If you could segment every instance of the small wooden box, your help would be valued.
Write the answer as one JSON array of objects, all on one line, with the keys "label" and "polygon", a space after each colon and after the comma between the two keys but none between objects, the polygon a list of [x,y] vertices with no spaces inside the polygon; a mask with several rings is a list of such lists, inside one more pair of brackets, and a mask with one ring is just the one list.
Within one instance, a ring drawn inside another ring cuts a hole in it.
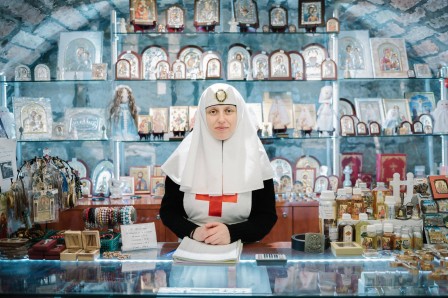
[{"label": "small wooden box", "polygon": [[362,255],[363,251],[363,249],[358,243],[354,242],[331,242],[331,250],[334,256],[355,256]]},{"label": "small wooden box", "polygon": [[64,250],[60,255],[60,260],[63,261],[75,261],[78,259],[78,255],[82,250],[82,244],[81,231],[72,231],[68,230],[64,232],[65,244],[67,249]]},{"label": "small wooden box", "polygon": [[82,237],[83,249],[78,255],[78,260],[81,261],[92,261],[98,258],[100,254],[100,249],[101,245],[100,240],[99,231],[89,230],[84,230],[86,231],[82,231]]}]

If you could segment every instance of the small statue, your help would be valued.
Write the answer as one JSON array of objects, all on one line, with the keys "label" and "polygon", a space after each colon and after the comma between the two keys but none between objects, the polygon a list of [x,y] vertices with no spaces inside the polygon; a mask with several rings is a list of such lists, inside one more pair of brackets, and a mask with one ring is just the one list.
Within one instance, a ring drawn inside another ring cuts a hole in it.
[{"label": "small statue", "polygon": [[237,23],[234,17],[232,17],[230,21],[227,23],[230,25],[229,32],[237,32],[238,30],[237,25],[238,27],[238,21]]},{"label": "small statue", "polygon": [[387,111],[386,118],[383,124],[383,128],[386,129],[391,129],[395,135],[397,129],[401,123],[399,108],[396,104],[394,107]]},{"label": "small statue", "polygon": [[441,101],[437,102],[437,106],[435,110],[431,113],[434,119],[434,125],[433,132],[436,133],[447,133],[448,131],[448,100],[439,100]]},{"label": "small statue", "polygon": [[84,181],[83,180],[81,189],[82,197],[91,197],[90,188],[88,186],[86,181]]},{"label": "small statue", "polygon": [[346,187],[351,187],[352,185],[351,181],[350,176],[351,175],[353,171],[351,167],[348,165],[346,165],[343,171],[344,177],[343,186]]},{"label": "small statue", "polygon": [[317,112],[316,130],[319,131],[321,136],[327,136],[334,130],[333,123],[333,118],[334,112],[332,109],[331,102],[333,94],[333,90],[332,86],[328,85],[321,88],[319,99],[319,103],[321,103]]},{"label": "small statue", "polygon": [[119,23],[119,32],[122,33],[127,33],[127,31],[126,22],[124,18],[120,18]]}]

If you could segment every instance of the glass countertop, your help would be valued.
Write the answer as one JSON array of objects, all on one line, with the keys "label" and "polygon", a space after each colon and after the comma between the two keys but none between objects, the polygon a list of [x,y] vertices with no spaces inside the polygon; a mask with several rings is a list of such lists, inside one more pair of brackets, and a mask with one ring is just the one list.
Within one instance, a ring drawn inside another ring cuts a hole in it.
[{"label": "glass countertop", "polygon": [[[329,250],[322,254],[308,254],[290,249],[289,242],[268,244],[245,244],[240,262],[232,265],[197,265],[173,263],[172,252],[178,243],[159,243],[157,248],[142,251],[122,252],[131,258],[122,260],[100,258],[94,261],[10,260],[0,260],[0,296],[55,296],[59,297],[83,295],[94,296],[121,296],[125,295],[154,296],[210,296],[259,297],[274,296],[278,297],[297,296],[417,296],[448,295],[448,281],[431,280],[429,271],[411,272],[402,267],[392,267],[393,254],[384,254],[381,258],[347,257],[334,257]],[[254,257],[256,253],[279,253],[286,254],[288,260],[285,265],[258,266]]]}]

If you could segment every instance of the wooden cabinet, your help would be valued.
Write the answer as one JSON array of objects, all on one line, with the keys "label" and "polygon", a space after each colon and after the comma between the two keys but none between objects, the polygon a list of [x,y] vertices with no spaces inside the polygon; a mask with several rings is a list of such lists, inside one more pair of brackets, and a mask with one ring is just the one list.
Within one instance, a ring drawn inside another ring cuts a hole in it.
[{"label": "wooden cabinet", "polygon": [[318,202],[306,202],[284,203],[279,202],[276,207],[278,219],[276,223],[268,235],[261,240],[265,243],[284,241],[290,241],[291,235],[300,233],[315,232],[319,232],[318,206]]},{"label": "wooden cabinet", "polygon": [[[260,242],[267,243],[285,241],[290,241],[291,235],[299,233],[314,232],[319,232],[318,207],[318,202],[302,202],[286,203],[278,202],[276,207],[278,219],[275,225],[268,235]],[[163,225],[159,215],[160,199],[147,198],[143,198],[138,202],[134,202],[133,206],[136,210],[137,215],[137,219],[135,223],[141,223],[154,222],[156,227],[157,241],[162,242],[177,242],[178,238],[173,232]],[[82,217],[82,213],[86,208],[97,207],[107,207],[124,205],[130,203],[119,200],[112,202],[107,200],[98,205],[88,205],[89,201],[82,202],[74,208],[59,212],[59,222],[46,224],[48,229],[63,230],[85,230],[84,222]]]}]

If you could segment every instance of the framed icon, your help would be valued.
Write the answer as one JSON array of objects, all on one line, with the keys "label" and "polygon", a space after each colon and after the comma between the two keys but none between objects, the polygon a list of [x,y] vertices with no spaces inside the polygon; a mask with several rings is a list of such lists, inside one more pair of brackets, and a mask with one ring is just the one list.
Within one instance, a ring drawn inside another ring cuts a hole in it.
[{"label": "framed icon", "polygon": [[423,126],[422,122],[421,122],[417,120],[412,123],[412,133],[415,134],[422,134],[424,133]]},{"label": "framed icon", "polygon": [[369,123],[369,127],[370,135],[374,136],[378,136],[381,135],[381,124],[375,121],[373,121]]},{"label": "framed icon", "polygon": [[360,136],[364,136],[369,135],[369,131],[367,125],[363,122],[361,121],[356,124],[356,134]]},{"label": "framed icon", "polygon": [[405,92],[404,98],[408,99],[411,116],[413,121],[416,121],[420,115],[425,114],[429,114],[434,110],[436,106],[434,92]]},{"label": "framed icon", "polygon": [[134,178],[134,192],[137,193],[150,193],[150,187],[151,167],[149,166],[133,166],[129,168],[129,176]]},{"label": "framed icon", "polygon": [[156,66],[156,78],[159,80],[166,80],[171,78],[170,75],[170,66],[168,62],[169,61],[162,60],[158,62]]},{"label": "framed icon", "polygon": [[370,44],[372,56],[374,75],[375,78],[408,78],[407,72],[409,69],[407,56],[405,42],[405,38],[370,38]]},{"label": "framed icon", "polygon": [[415,77],[418,78],[431,78],[433,77],[429,65],[425,63],[426,64],[414,64]]},{"label": "framed icon", "polygon": [[194,27],[203,26],[215,26],[220,24],[220,0],[194,0]]},{"label": "framed icon", "polygon": [[305,63],[303,56],[297,51],[291,51],[287,53],[290,55],[291,65],[291,76],[293,80],[306,80]]},{"label": "framed icon", "polygon": [[291,64],[289,54],[282,50],[276,50],[269,55],[269,80],[291,80]]},{"label": "framed icon", "polygon": [[142,73],[142,79],[147,80],[155,80],[157,77],[157,64],[161,61],[165,61],[169,62],[169,58],[168,53],[165,48],[156,45],[152,45],[143,49],[141,53]]},{"label": "framed icon", "polygon": [[177,80],[186,79],[186,64],[178,59],[174,62],[173,62],[171,70],[173,75],[173,79]]},{"label": "framed icon", "polygon": [[130,80],[131,78],[131,65],[129,61],[125,59],[118,59],[115,65],[115,74],[116,80]]},{"label": "framed icon", "polygon": [[311,27],[322,26],[326,23],[324,22],[325,10],[325,0],[299,0],[299,22],[298,20],[299,27]]},{"label": "framed icon", "polygon": [[287,9],[283,7],[278,5],[279,6],[273,6],[269,11],[269,20],[270,28],[274,30],[274,31],[279,30],[284,30],[288,25],[288,13]]},{"label": "framed icon", "polygon": [[438,175],[440,176],[429,176],[429,180],[432,194],[434,199],[447,199],[448,197],[448,179],[447,177],[443,175]]},{"label": "framed icon", "polygon": [[176,4],[171,6],[166,10],[166,28],[170,31],[177,31],[182,30],[185,26],[185,12],[183,8],[179,5]]},{"label": "framed icon", "polygon": [[328,177],[322,175],[317,177],[316,178],[314,184],[314,192],[318,194],[319,194],[323,191],[328,190],[330,186],[330,182],[328,178]]},{"label": "framed icon", "polygon": [[343,115],[340,119],[340,125],[341,129],[340,132],[342,136],[351,136],[355,135],[355,127],[354,120],[353,116],[347,115]]},{"label": "framed icon", "polygon": [[250,0],[233,0],[234,13],[235,21],[238,22],[240,27],[249,27],[258,28],[259,24],[258,13],[258,9],[256,1]]},{"label": "framed icon", "polygon": [[92,80],[106,80],[107,78],[107,63],[93,63],[92,66]]},{"label": "framed icon", "polygon": [[73,31],[71,32],[61,32],[58,45],[58,56],[57,65],[59,72],[63,74],[61,79],[66,80],[86,80],[91,79],[92,73],[92,63],[102,63],[103,33],[99,31]]},{"label": "framed icon", "polygon": [[257,80],[267,80],[269,77],[269,57],[266,53],[266,52],[262,51],[262,52],[255,53],[252,57],[252,77]]},{"label": "framed icon", "polygon": [[340,24],[338,19],[336,18],[329,18],[326,23],[326,31],[329,33],[339,33],[340,29]]},{"label": "framed icon", "polygon": [[130,176],[120,176],[120,180],[119,178],[121,185],[122,195],[134,195],[134,185],[135,185],[134,181],[134,177]]},{"label": "framed icon", "polygon": [[141,79],[141,57],[137,52],[131,51],[126,51],[121,53],[118,57],[118,59],[123,59],[128,60],[130,64],[130,68],[131,80],[137,80]]},{"label": "framed icon", "polygon": [[157,22],[157,5],[156,0],[130,0],[129,6],[130,14],[130,20],[131,24],[138,25],[151,26],[155,26]]},{"label": "framed icon", "polygon": [[34,80],[37,81],[49,81],[51,80],[50,71],[49,67],[45,64],[38,64],[34,69]]},{"label": "framed icon", "polygon": [[373,121],[380,123],[384,123],[385,114],[383,104],[381,98],[355,98],[354,101],[355,101],[356,115],[360,121],[364,121],[367,125]]},{"label": "framed icon", "polygon": [[331,59],[330,58],[326,58],[323,62],[322,60],[321,68],[321,72],[322,76],[321,79],[324,80],[336,80],[337,78],[337,66],[335,62]]},{"label": "framed icon", "polygon": [[312,43],[305,46],[302,51],[303,56],[305,61],[306,71],[306,80],[322,80],[322,70],[321,66],[323,61],[328,57],[326,49],[321,45],[316,43]]}]

